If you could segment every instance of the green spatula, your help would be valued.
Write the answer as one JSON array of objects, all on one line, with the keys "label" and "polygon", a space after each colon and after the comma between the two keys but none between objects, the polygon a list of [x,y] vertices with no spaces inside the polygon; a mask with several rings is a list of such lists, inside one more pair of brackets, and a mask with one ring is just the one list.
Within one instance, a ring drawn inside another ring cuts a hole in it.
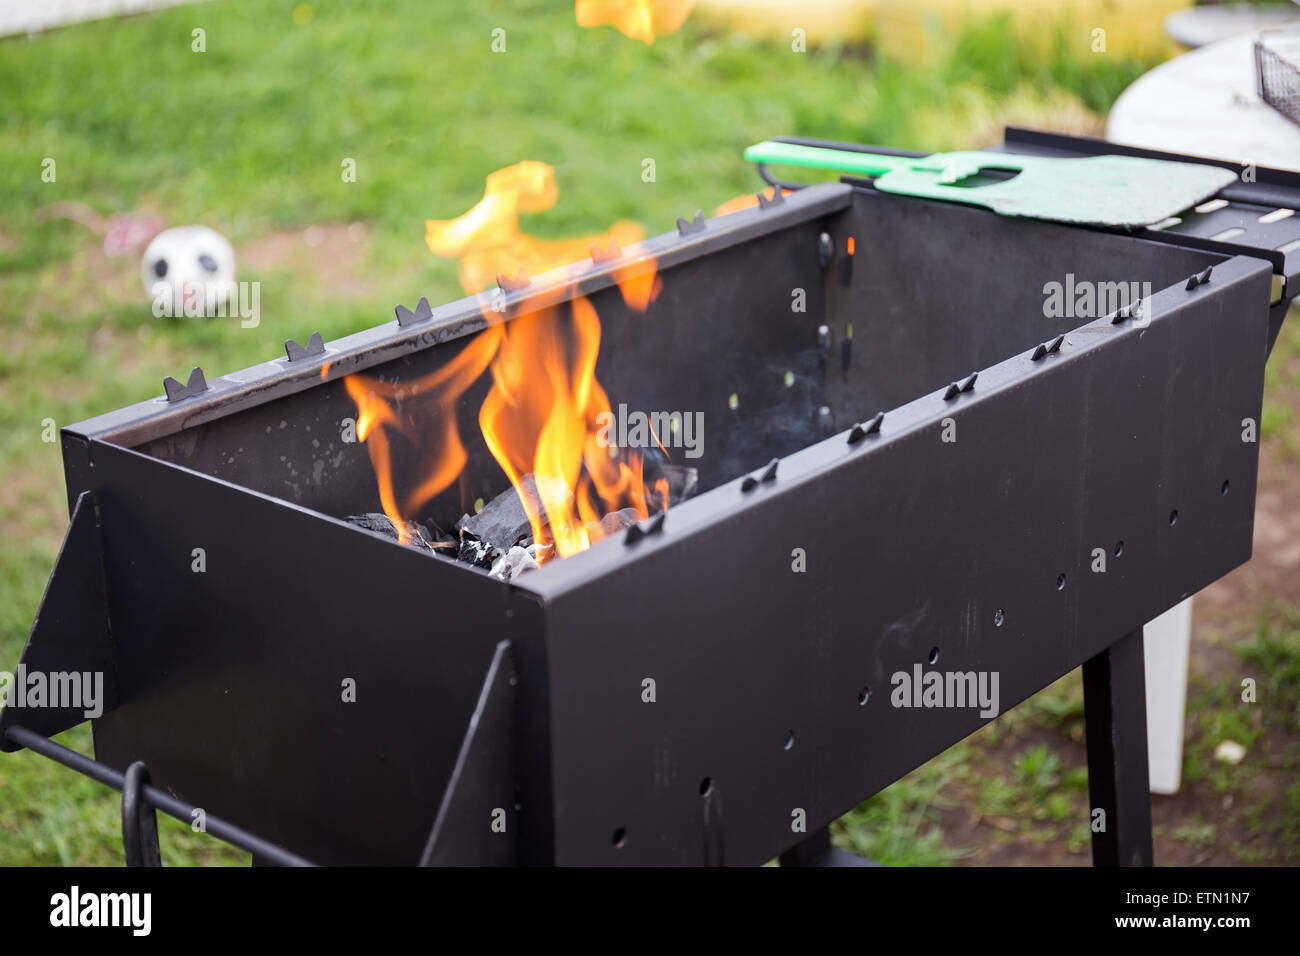
[{"label": "green spatula", "polygon": [[938,153],[923,157],[901,157],[769,141],[748,148],[743,156],[753,162],[825,169],[872,177],[876,189],[889,193],[979,205],[1004,215],[1081,224],[1129,228],[1159,223],[1209,198],[1236,178],[1234,172],[1212,166],[1116,155],[1062,158],[975,151]]}]

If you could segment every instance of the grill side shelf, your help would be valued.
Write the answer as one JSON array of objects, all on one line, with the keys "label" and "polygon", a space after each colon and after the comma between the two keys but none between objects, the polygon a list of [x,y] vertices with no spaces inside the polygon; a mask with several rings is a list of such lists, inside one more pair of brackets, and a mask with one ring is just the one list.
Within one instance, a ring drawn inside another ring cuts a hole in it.
[{"label": "grill side shelf", "polygon": [[[1133,231],[1136,236],[1231,255],[1249,255],[1269,259],[1276,274],[1283,278],[1282,299],[1291,299],[1300,294],[1300,215],[1294,214],[1300,212],[1300,173],[1121,145],[1100,140],[1007,127],[1004,144],[990,148],[994,151],[1058,156],[1125,155],[1216,166],[1241,173],[1240,180],[1220,190],[1217,199],[1202,204],[1163,224]],[[1276,340],[1277,326],[1271,329],[1272,340]]]}]

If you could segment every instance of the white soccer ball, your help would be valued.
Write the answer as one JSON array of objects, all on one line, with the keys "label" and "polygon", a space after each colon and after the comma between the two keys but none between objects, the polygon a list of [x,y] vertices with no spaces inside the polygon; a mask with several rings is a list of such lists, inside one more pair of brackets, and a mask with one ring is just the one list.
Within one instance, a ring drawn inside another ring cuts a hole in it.
[{"label": "white soccer ball", "polygon": [[167,229],[152,239],[144,254],[141,274],[146,289],[153,299],[153,311],[156,316],[209,316],[226,313],[227,303],[237,295],[235,284],[236,270],[234,252],[228,240],[210,228],[193,225]]}]

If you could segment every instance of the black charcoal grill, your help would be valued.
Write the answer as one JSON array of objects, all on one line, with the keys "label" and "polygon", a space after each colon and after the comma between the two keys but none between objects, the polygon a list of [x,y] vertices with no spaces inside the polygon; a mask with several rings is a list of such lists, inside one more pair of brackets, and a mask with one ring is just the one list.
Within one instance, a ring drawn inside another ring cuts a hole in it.
[{"label": "black charcoal grill", "polygon": [[[330,343],[288,344],[286,357],[210,381],[167,382],[166,395],[62,430],[71,525],[23,657],[28,672],[104,671],[110,704],[94,724],[94,762],[47,740],[84,719],[75,709],[9,707],[0,719],[6,750],[30,747],[122,790],[129,862],[155,861],[154,807],[186,820],[200,807],[211,831],[270,863],[506,864],[731,864],[843,862],[825,836],[831,820],[984,724],[976,709],[891,707],[890,674],[918,666],[999,673],[1002,711],[1083,664],[1092,802],[1109,820],[1093,842],[1098,863],[1151,862],[1141,625],[1250,558],[1258,445],[1243,439],[1244,421],[1260,419],[1265,360],[1300,280],[1300,218],[1258,223],[1274,207],[1300,208],[1300,177],[1261,169],[1255,182],[1225,189],[1219,208],[1130,234],[1003,218],[977,208],[891,196],[851,181],[810,186],[732,216],[686,221],[644,247],[658,259],[664,290],[645,316],[629,312],[612,281],[620,260],[594,262],[578,284],[603,320],[597,375],[615,404],[704,413],[698,495],[585,550],[509,581],[348,525],[343,516],[381,510],[366,446],[342,442],[340,422],[356,413],[341,380],[354,371],[402,382],[440,367],[485,323],[476,301],[398,311],[398,320]],[[486,380],[458,404],[469,459],[459,483],[429,504],[429,517],[450,526],[466,495],[490,499],[509,487],[474,427]],[[1072,275],[1074,283],[1150,283],[1152,294],[1093,318],[1044,318],[1044,286]],[[1137,152],[1090,141],[1009,130],[1003,149],[1049,153]],[[499,294],[508,320],[574,293],[550,275]]]}]

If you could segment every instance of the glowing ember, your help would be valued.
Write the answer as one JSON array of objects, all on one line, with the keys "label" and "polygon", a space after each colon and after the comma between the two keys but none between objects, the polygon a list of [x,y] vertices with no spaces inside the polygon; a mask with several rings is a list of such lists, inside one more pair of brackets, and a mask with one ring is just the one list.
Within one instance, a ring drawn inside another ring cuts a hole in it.
[{"label": "glowing ember", "polygon": [[584,27],[611,25],[629,37],[651,44],[657,36],[674,32],[681,27],[694,8],[695,0],[576,0],[575,11],[578,25]]}]

